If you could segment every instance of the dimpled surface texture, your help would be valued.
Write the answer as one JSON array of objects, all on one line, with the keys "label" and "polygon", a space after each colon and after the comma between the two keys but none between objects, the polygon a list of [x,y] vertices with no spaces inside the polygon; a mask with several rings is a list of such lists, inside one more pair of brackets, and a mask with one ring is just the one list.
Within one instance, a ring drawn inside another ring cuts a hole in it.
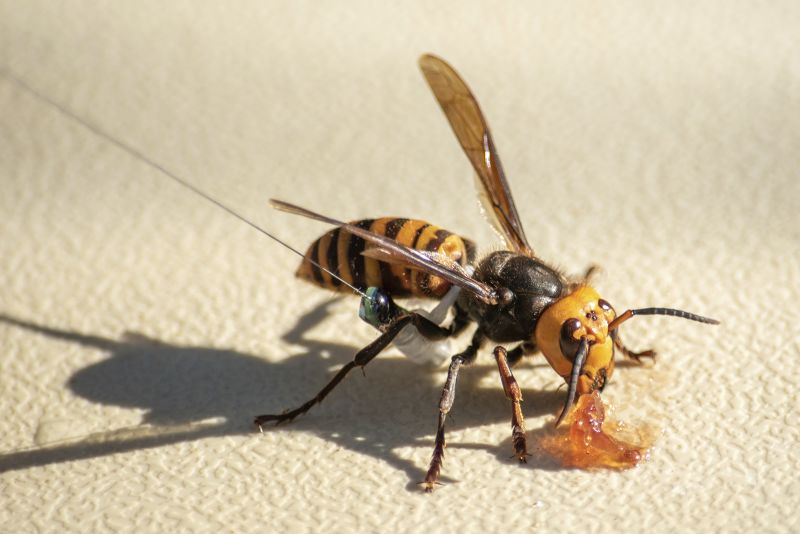
[{"label": "dimpled surface texture", "polygon": [[[271,2],[59,2],[1,0],[0,5],[0,446],[0,531],[181,531],[445,531],[672,532],[679,531],[796,532],[800,469],[798,405],[800,266],[800,49],[800,2],[672,2],[645,6],[640,2],[397,3]],[[564,401],[565,390],[541,357],[527,359],[514,370],[523,392],[531,458],[524,468],[511,459],[510,413],[488,346],[461,376],[450,423],[442,486],[431,496],[418,491],[432,448],[443,372],[412,365],[392,350],[346,380],[322,405],[293,424],[259,433],[250,426],[253,414],[278,412],[306,400],[375,333],[357,319],[357,299],[333,296],[292,278],[299,258],[23,89],[10,74],[302,250],[327,227],[267,208],[273,196],[343,219],[391,215],[422,218],[477,240],[484,254],[499,245],[477,208],[470,169],[414,62],[424,52],[436,52],[454,65],[473,88],[490,122],[527,234],[540,257],[573,274],[594,262],[604,267],[596,288],[615,308],[667,305],[719,318],[723,325],[710,327],[670,318],[636,318],[621,329],[630,347],[659,349],[656,366],[620,364],[604,396],[615,408],[614,418],[661,428],[651,462],[628,472],[560,470],[536,445]]]}]

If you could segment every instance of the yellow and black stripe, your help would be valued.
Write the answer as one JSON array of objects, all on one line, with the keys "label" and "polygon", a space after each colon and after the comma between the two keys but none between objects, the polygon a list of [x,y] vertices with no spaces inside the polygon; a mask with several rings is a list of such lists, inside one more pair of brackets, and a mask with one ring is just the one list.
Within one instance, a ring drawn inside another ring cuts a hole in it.
[{"label": "yellow and black stripe", "polygon": [[[315,262],[363,291],[368,287],[379,287],[398,297],[410,296],[440,298],[450,289],[450,283],[423,272],[383,262],[364,256],[362,252],[372,245],[341,228],[336,228],[322,236],[310,245],[296,275],[321,287],[334,290],[349,291],[348,287],[313,263]],[[391,217],[353,221],[352,224],[390,238],[410,248],[439,253],[464,266],[473,259],[474,247],[471,242],[455,234],[421,220]]]}]

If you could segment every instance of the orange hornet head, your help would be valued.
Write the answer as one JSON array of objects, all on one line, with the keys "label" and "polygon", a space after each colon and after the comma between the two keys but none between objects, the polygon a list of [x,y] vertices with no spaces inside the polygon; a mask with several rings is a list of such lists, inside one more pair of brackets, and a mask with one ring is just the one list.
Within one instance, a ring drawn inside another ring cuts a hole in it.
[{"label": "orange hornet head", "polygon": [[601,298],[594,288],[587,286],[580,286],[574,291],[545,309],[538,321],[534,334],[536,343],[554,370],[563,377],[569,386],[568,403],[556,424],[560,423],[574,400],[575,396],[602,389],[612,374],[614,367],[614,343],[607,327],[617,317],[610,304]]},{"label": "orange hornet head", "polygon": [[545,309],[538,321],[534,334],[536,343],[547,359],[552,368],[568,382],[568,397],[564,408],[555,425],[560,423],[569,411],[577,395],[589,393],[603,388],[613,372],[614,360],[615,329],[634,316],[649,315],[661,315],[677,317],[707,324],[720,324],[717,320],[676,309],[659,307],[629,309],[618,316],[610,304],[601,298],[595,289],[583,285]]}]

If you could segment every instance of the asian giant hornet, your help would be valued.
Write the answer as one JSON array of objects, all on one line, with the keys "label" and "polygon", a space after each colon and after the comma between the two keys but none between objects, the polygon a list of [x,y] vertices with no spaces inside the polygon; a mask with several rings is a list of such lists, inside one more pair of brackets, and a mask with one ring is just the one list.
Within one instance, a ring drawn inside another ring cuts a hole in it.
[{"label": "asian giant hornet", "polygon": [[[668,315],[709,324],[719,324],[716,320],[671,308],[630,309],[620,314],[588,284],[589,271],[581,281],[573,282],[538,258],[526,238],[488,126],[474,96],[457,72],[441,58],[426,54],[419,59],[420,68],[477,175],[482,204],[496,230],[503,236],[508,249],[492,252],[476,262],[472,242],[420,220],[385,218],[345,223],[281,201],[271,201],[276,208],[337,226],[310,246],[297,273],[300,277],[332,290],[351,288],[362,294],[360,316],[383,333],[355,355],[314,397],[295,409],[279,414],[258,415],[254,421],[260,428],[267,422],[289,422],[323,400],[354,367],[364,367],[402,332],[413,331],[412,339],[435,342],[410,351],[417,352],[463,330],[470,322],[478,325],[466,350],[452,356],[439,404],[439,414],[434,450],[424,482],[425,491],[431,491],[439,478],[444,455],[446,419],[455,399],[457,377],[462,366],[471,364],[486,341],[497,343],[493,351],[504,391],[512,406],[512,439],[515,456],[525,463],[527,451],[521,392],[511,370],[523,355],[539,350],[568,385],[567,398],[556,425],[564,419],[578,396],[604,389],[614,370],[614,347],[633,359],[655,356],[654,351],[634,352],[625,347],[618,334],[618,326],[635,315]],[[447,327],[425,312],[404,310],[393,301],[393,297],[413,296],[449,299],[444,303],[455,315]],[[504,346],[514,344],[510,351]]]}]

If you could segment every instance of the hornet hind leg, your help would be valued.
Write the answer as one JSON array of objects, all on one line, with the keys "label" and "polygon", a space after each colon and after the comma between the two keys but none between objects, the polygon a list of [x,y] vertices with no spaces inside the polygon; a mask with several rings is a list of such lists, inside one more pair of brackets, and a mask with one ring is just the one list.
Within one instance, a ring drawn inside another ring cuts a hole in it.
[{"label": "hornet hind leg", "polygon": [[358,367],[363,368],[379,354],[398,334],[405,326],[412,324],[417,327],[421,334],[432,339],[439,339],[451,335],[453,329],[440,327],[419,314],[411,312],[401,314],[385,325],[384,333],[357,353],[353,360],[340,369],[334,377],[316,395],[297,408],[280,414],[265,414],[256,416],[254,422],[263,432],[263,424],[274,422],[276,425],[291,421],[298,416],[303,414],[320,402],[336,387],[353,368]]}]

